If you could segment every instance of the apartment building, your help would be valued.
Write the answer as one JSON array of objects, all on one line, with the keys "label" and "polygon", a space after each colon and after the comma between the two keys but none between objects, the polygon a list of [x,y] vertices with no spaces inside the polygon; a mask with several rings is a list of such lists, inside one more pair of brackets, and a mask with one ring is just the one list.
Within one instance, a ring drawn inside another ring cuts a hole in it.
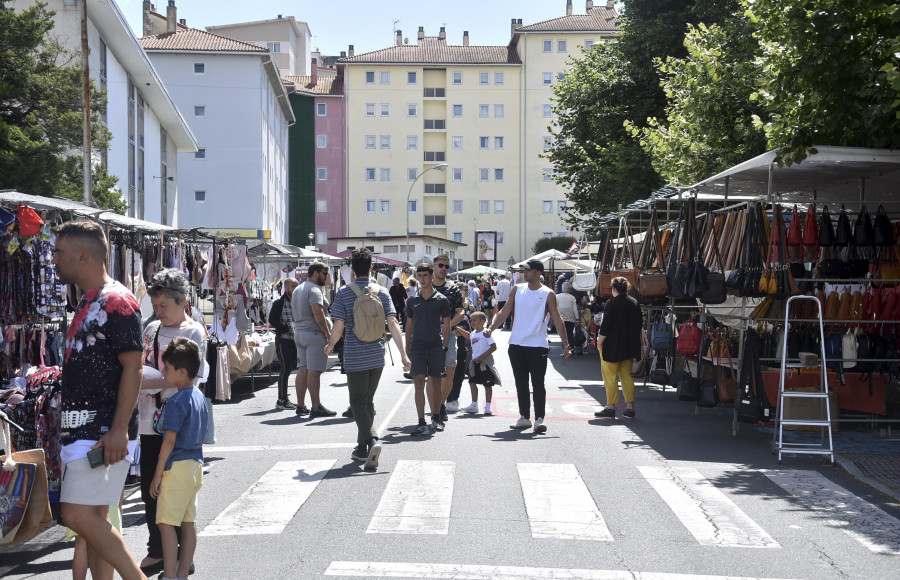
[{"label": "apartment building", "polygon": [[496,265],[528,256],[535,240],[567,232],[559,212],[565,209],[565,190],[552,182],[549,162],[540,158],[548,139],[553,85],[564,74],[566,58],[617,34],[617,15],[611,2],[599,8],[587,1],[585,14],[573,14],[572,1],[566,2],[566,16],[525,26],[520,19],[512,21],[510,43],[506,46],[475,46],[465,31],[459,45],[450,44],[443,26],[437,37],[428,37],[420,26],[415,44],[404,44],[399,30],[394,46],[359,55],[352,53],[337,62],[344,71],[346,118],[346,230],[348,236],[402,236],[408,213],[410,234],[424,234],[467,244],[459,253],[465,263],[476,261],[476,231],[497,231]]},{"label": "apartment building", "polygon": [[[118,178],[117,185],[128,205],[127,216],[178,227],[177,201],[181,190],[178,167],[178,153],[191,154],[198,148],[196,139],[157,72],[142,49],[116,3],[108,0],[87,0],[89,60],[91,78],[97,87],[107,93],[106,107],[100,114],[100,122],[111,131],[112,137],[108,149],[92,152],[94,163],[104,165],[110,174]],[[81,54],[81,4],[71,0],[43,0],[54,13],[54,28],[50,34],[75,56]],[[16,0],[10,5],[17,10],[26,10],[38,2],[29,0]],[[80,66],[80,59],[76,59],[72,66]]]},{"label": "apartment building", "polygon": [[306,22],[298,21],[292,16],[285,17],[278,13],[277,18],[259,21],[206,27],[205,31],[265,47],[282,75],[311,76],[310,62],[311,50],[311,30]]}]

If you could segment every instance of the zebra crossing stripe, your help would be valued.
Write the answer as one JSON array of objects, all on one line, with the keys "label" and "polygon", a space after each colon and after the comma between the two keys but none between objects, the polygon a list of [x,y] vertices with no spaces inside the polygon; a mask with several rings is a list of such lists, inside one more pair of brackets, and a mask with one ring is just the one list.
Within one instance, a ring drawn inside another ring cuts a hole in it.
[{"label": "zebra crossing stripe", "polygon": [[702,545],[732,547],[759,548],[782,548],[779,544],[696,469],[679,467],[649,467],[643,466],[638,468],[643,476],[666,503],[687,529]]},{"label": "zebra crossing stripe", "polygon": [[774,470],[764,472],[767,477],[811,510],[827,516],[828,524],[839,529],[874,553],[900,555],[900,521],[874,505],[854,495],[849,491],[834,483],[818,472],[805,470]]},{"label": "zebra crossing stripe", "polygon": [[533,538],[553,538],[600,541],[613,541],[613,537],[575,465],[564,464],[520,463],[517,468]]},{"label": "zebra crossing stripe", "polygon": [[449,531],[455,463],[450,461],[399,460],[396,464],[386,488],[366,531],[370,533],[428,534],[446,535]]},{"label": "zebra crossing stripe", "polygon": [[637,572],[610,570],[514,567],[508,566],[420,563],[366,562],[332,561],[325,572],[325,576],[342,576],[376,578],[406,578],[488,580],[611,580],[776,580],[751,577],[723,576],[690,574]]},{"label": "zebra crossing stripe", "polygon": [[282,532],[330,469],[334,466],[336,460],[279,461],[199,533],[202,536],[246,535],[253,534],[278,534]]}]

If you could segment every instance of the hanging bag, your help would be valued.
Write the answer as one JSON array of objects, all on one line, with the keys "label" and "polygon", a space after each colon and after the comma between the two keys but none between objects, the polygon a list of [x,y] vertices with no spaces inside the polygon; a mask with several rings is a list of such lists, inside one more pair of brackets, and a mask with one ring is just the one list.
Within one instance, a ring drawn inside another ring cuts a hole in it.
[{"label": "hanging bag", "polygon": [[[687,363],[685,360],[684,366],[677,389],[678,400],[690,402],[695,402],[700,398],[701,380],[692,376]],[[698,376],[699,374],[699,362],[698,364]]]},{"label": "hanging bag", "polygon": [[802,227],[799,216],[798,206],[795,204],[793,208],[790,226],[787,234],[786,245],[791,246],[799,246],[803,244],[803,234]]},{"label": "hanging bag", "polygon": [[842,246],[849,246],[853,241],[853,234],[849,218],[843,205],[842,205],[838,219],[837,226],[835,233],[835,245]]},{"label": "hanging bag", "polygon": [[830,247],[836,244],[836,236],[833,223],[827,205],[823,205],[822,213],[820,219],[818,229],[818,244],[823,247]]},{"label": "hanging bag", "polygon": [[[626,279],[631,288],[637,289],[638,285],[638,271],[636,267],[637,254],[635,252],[632,233],[629,224],[624,216],[620,220],[619,236],[622,241],[619,251],[615,256],[613,266],[611,273],[612,278],[621,277]],[[631,267],[626,267],[626,250],[628,253],[628,260],[631,264]],[[624,238],[621,237],[624,232]]]},{"label": "hanging bag", "polygon": [[739,388],[738,382],[735,374],[735,370],[732,361],[730,348],[726,339],[720,350],[721,357],[719,361],[721,364],[721,359],[726,359],[728,362],[729,375],[725,376],[720,363],[719,367],[720,371],[716,387],[719,402],[728,403],[732,403],[736,400]]},{"label": "hanging bag", "polygon": [[718,241],[715,232],[713,215],[710,210],[707,214],[706,222],[708,235],[706,237],[713,249],[714,265],[718,265],[718,271],[708,270],[706,276],[706,283],[701,295],[701,299],[704,304],[712,305],[724,303],[726,299],[726,283],[725,274],[718,246]]},{"label": "hanging bag", "polygon": [[[668,295],[669,288],[666,264],[657,223],[657,213],[655,207],[651,213],[649,225],[642,247],[639,262],[638,289],[642,297],[653,298]],[[652,247],[656,250],[658,266],[652,266]]]},{"label": "hanging bag", "polygon": [[895,238],[891,222],[887,215],[885,210],[882,205],[879,205],[874,222],[873,233],[873,245],[883,247],[893,247],[895,244]]},{"label": "hanging bag", "polygon": [[702,332],[697,325],[695,321],[690,320],[680,328],[676,344],[676,351],[681,354],[687,357],[698,356],[702,340]]},{"label": "hanging bag", "polygon": [[610,263],[609,256],[611,237],[611,230],[605,229],[603,237],[603,242],[601,245],[601,250],[598,256],[600,263],[599,273],[595,293],[599,298],[607,299],[612,297],[612,291],[611,286],[612,276],[610,273]]},{"label": "hanging bag", "polygon": [[48,481],[44,449],[34,449],[18,452],[14,451],[9,425],[6,414],[0,411],[0,431],[2,431],[3,445],[6,455],[0,457],[0,526],[0,545],[10,545],[22,543],[32,538],[53,520],[49,499]]},{"label": "hanging bag", "polygon": [[872,221],[865,205],[862,206],[856,220],[853,232],[853,245],[857,247],[866,247],[874,245],[874,240],[875,236]]}]

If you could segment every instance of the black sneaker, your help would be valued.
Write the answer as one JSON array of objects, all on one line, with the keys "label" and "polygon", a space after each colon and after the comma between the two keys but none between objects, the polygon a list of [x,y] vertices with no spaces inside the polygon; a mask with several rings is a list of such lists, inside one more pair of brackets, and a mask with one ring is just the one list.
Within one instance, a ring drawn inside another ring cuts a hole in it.
[{"label": "black sneaker", "polygon": [[634,409],[630,409],[626,408],[623,413],[623,416],[627,418],[635,418],[636,413]]},{"label": "black sneaker", "polygon": [[412,435],[425,435],[429,434],[429,429],[424,420],[423,420],[412,430]]},{"label": "black sneaker", "polygon": [[413,380],[413,376],[412,373],[405,372],[404,374],[403,372],[403,377],[408,380]]},{"label": "black sneaker", "polygon": [[320,406],[315,409],[311,409],[309,413],[310,417],[331,417],[337,415],[337,413],[326,408],[320,404]]},{"label": "black sneaker", "polygon": [[598,418],[616,418],[616,412],[614,408],[605,408],[600,411],[594,413],[594,416]]},{"label": "black sneaker", "polygon": [[283,400],[277,400],[275,405],[276,409],[281,410],[294,410],[298,407],[288,399]]},{"label": "black sneaker", "polygon": [[297,407],[296,406],[295,414],[299,416],[305,416],[310,414],[310,409],[305,406],[306,405],[302,405]]},{"label": "black sneaker", "polygon": [[382,449],[377,439],[374,438],[369,440],[367,445],[368,453],[364,467],[365,470],[373,470],[377,469],[380,455]]},{"label": "black sneaker", "polygon": [[444,423],[448,421],[448,414],[446,408],[446,406],[442,404],[440,409],[439,418],[442,423]]},{"label": "black sneaker", "polygon": [[353,418],[354,415],[351,407],[348,407],[347,410],[342,413],[342,417],[349,418]]},{"label": "black sneaker", "polygon": [[437,420],[433,418],[432,421],[432,427],[435,431],[440,432],[444,431],[445,427],[445,423],[441,420]]},{"label": "black sneaker", "polygon": [[351,459],[359,461],[366,461],[368,454],[368,446],[364,443],[362,444],[358,444],[353,450],[351,454]]}]

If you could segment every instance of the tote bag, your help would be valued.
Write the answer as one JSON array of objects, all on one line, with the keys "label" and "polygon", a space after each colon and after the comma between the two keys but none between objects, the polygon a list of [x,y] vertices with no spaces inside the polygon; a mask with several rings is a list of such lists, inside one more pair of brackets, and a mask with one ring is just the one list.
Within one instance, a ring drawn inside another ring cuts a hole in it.
[{"label": "tote bag", "polygon": [[48,482],[44,451],[39,448],[16,453],[13,449],[8,422],[0,421],[6,455],[0,457],[0,505],[9,507],[0,511],[0,545],[11,545],[27,541],[52,522],[52,515],[49,500]]}]

